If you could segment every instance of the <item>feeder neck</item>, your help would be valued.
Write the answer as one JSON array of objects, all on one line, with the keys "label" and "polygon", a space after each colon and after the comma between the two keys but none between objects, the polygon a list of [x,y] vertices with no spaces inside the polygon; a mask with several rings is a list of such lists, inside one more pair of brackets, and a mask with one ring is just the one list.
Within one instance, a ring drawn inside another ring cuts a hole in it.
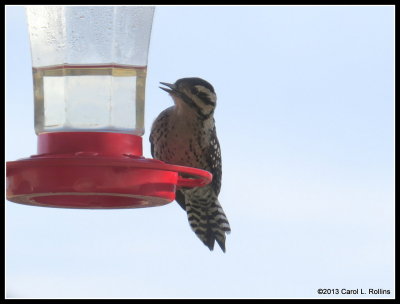
[{"label": "feeder neck", "polygon": [[38,154],[64,154],[89,153],[94,153],[100,155],[121,155],[123,154],[139,156],[143,156],[142,145],[142,137],[135,135],[121,133],[103,132],[52,132],[50,133],[43,133],[38,135]]}]

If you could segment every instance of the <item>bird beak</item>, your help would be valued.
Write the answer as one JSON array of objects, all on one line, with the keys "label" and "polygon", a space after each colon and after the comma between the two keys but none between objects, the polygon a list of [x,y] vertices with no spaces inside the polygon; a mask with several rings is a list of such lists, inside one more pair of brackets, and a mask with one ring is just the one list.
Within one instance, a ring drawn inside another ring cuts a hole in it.
[{"label": "bird beak", "polygon": [[163,82],[159,82],[163,85],[171,89],[169,89],[162,87],[158,87],[165,91],[171,94],[171,93],[176,92],[176,86],[173,84]]}]

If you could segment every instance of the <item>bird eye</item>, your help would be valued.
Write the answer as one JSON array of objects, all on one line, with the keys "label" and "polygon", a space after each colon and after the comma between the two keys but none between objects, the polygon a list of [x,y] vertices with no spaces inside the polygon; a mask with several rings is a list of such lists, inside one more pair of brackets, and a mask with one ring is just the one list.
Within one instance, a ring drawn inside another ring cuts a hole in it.
[{"label": "bird eye", "polygon": [[192,94],[197,95],[198,91],[198,89],[196,88],[192,88],[191,91]]}]

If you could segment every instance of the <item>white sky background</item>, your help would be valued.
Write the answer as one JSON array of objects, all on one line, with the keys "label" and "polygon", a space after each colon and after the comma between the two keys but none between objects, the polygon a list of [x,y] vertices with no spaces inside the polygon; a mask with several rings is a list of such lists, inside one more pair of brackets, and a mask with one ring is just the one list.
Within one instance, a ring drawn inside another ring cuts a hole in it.
[{"label": "white sky background", "polygon": [[[181,77],[198,76],[212,83],[219,97],[215,117],[223,156],[223,179],[220,200],[231,224],[232,232],[227,238],[227,251],[224,255],[217,246],[212,253],[199,241],[188,225],[186,215],[175,202],[162,207],[125,210],[76,210],[33,207],[6,202],[6,296],[12,298],[317,298],[330,298],[317,293],[317,288],[390,289],[391,295],[356,295],[351,297],[394,297],[394,6],[161,6],[156,8],[150,48],[146,96],[146,132],[143,137],[144,155],[151,158],[148,138],[151,124],[159,112],[173,103],[169,96],[158,88],[159,81],[172,82]],[[33,95],[29,44],[23,7],[7,6],[6,12],[6,159],[10,161],[36,154],[36,137],[33,126]]]}]

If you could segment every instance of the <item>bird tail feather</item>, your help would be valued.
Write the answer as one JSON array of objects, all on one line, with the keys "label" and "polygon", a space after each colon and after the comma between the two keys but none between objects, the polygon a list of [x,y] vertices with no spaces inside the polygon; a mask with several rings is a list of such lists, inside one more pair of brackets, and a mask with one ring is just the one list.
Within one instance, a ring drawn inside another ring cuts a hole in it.
[{"label": "bird tail feather", "polygon": [[217,195],[210,189],[204,189],[209,187],[207,186],[187,190],[192,193],[186,196],[186,209],[189,223],[192,229],[201,241],[211,250],[213,250],[215,242],[216,241],[224,253],[226,250],[225,245],[226,233],[230,233],[231,229],[227,218],[218,200]]}]

